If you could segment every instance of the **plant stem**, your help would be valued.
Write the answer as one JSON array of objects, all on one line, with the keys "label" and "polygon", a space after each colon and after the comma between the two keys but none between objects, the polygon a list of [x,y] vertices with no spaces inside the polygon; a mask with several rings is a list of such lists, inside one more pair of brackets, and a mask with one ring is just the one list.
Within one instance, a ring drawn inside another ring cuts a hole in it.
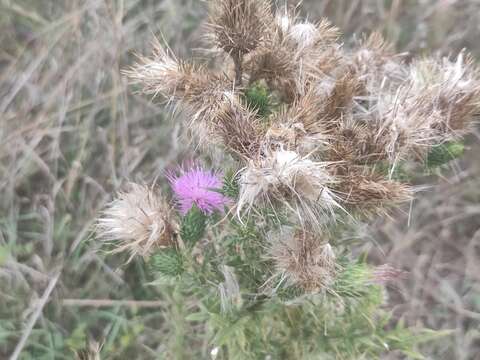
[{"label": "plant stem", "polygon": [[231,54],[232,59],[233,59],[235,71],[235,88],[241,87],[242,85],[243,71],[243,56],[239,53],[233,53],[235,54]]}]

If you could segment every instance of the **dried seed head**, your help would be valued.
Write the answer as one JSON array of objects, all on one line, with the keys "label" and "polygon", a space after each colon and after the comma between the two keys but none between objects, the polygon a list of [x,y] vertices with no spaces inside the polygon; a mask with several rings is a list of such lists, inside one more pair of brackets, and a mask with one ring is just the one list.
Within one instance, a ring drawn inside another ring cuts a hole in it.
[{"label": "dried seed head", "polygon": [[424,99],[422,103],[429,111],[439,114],[442,118],[439,122],[432,123],[432,128],[440,133],[444,140],[449,140],[457,138],[463,135],[471,129],[472,119],[480,110],[480,103],[478,99],[480,95],[480,80],[478,71],[473,64],[473,60],[462,51],[454,62],[445,57],[441,60],[434,60],[428,59],[415,62],[410,66],[410,79],[412,90],[416,97]]},{"label": "dried seed head", "polygon": [[283,146],[287,150],[295,151],[300,155],[305,156],[316,153],[319,151],[323,150],[328,143],[326,135],[320,131],[316,132],[308,132],[305,128],[303,123],[299,122],[279,122],[271,125],[267,131],[265,136],[266,142],[275,148]]},{"label": "dried seed head", "polygon": [[289,286],[298,286],[308,292],[318,292],[327,290],[332,284],[335,278],[336,270],[336,265],[335,256],[332,247],[323,240],[310,233],[289,228],[282,228],[281,233],[271,235],[269,241],[269,256],[275,264],[275,277],[279,277],[282,285]]},{"label": "dried seed head", "polygon": [[187,107],[193,115],[193,120],[198,119],[207,119],[216,111],[223,101],[225,93],[232,89],[232,82],[224,75],[215,74],[204,67],[183,62],[178,60],[166,49],[157,40],[154,44],[154,54],[152,58],[141,57],[138,64],[129,70],[124,72],[133,82],[143,86],[143,92],[154,97],[160,95],[166,98],[169,102],[178,103]]},{"label": "dried seed head", "polygon": [[376,94],[380,89],[389,87],[393,84],[397,85],[403,82],[405,78],[405,65],[403,61],[404,54],[395,54],[393,45],[387,43],[380,33],[374,32],[368,37],[363,39],[357,49],[351,53],[347,60],[368,93]]},{"label": "dried seed head", "polygon": [[257,154],[262,140],[264,131],[257,117],[257,113],[249,109],[243,104],[232,93],[226,100],[217,113],[215,119],[215,127],[214,131],[220,136],[223,144],[229,152],[235,156],[245,160],[252,158]]},{"label": "dried seed head", "polygon": [[280,149],[280,150],[269,151],[267,155],[256,161],[252,160],[242,172],[240,180],[240,191],[238,203],[238,213],[244,208],[250,209],[254,204],[263,203],[269,205],[279,203],[286,206],[295,213],[300,221],[306,221],[315,226],[320,226],[325,219],[321,217],[326,213],[334,215],[334,210],[338,205],[333,194],[328,187],[333,181],[326,168],[331,164],[313,161],[301,156],[297,152]]},{"label": "dried seed head", "polygon": [[272,124],[266,133],[266,140],[270,143],[276,145],[284,145],[286,149],[296,151],[302,155],[307,155],[325,147],[327,140],[326,131],[322,119],[324,105],[323,104],[315,89],[309,89],[304,96],[297,97],[291,106],[283,108],[274,117]]},{"label": "dried seed head", "polygon": [[214,41],[217,46],[233,56],[242,56],[251,52],[259,46],[263,38],[272,19],[272,14],[268,2],[264,0],[213,0],[212,2],[209,26]]},{"label": "dried seed head", "polygon": [[332,70],[340,57],[331,49],[339,47],[333,44],[338,35],[338,31],[325,20],[317,24],[305,22],[301,23],[296,23],[297,16],[292,12],[285,11],[285,15],[282,11],[277,14],[273,29],[259,50],[252,54],[246,63],[246,67],[250,74],[250,81],[264,79],[272,89],[276,89],[282,95],[282,99],[287,103],[292,103],[298,95],[301,95],[306,83],[315,82],[320,76],[325,77],[325,70]]},{"label": "dried seed head", "polygon": [[432,146],[451,140],[457,139],[469,130],[473,119],[478,113],[480,109],[480,104],[477,99],[480,94],[480,83],[471,63],[465,63],[463,54],[460,54],[454,63],[444,58],[442,62],[428,59],[412,63],[405,71],[405,77],[402,83],[377,89],[377,93],[372,95],[370,99],[375,98],[370,109],[377,124],[377,134],[374,141],[378,144],[384,144],[386,152],[392,163],[406,157],[424,158]]},{"label": "dried seed head", "polygon": [[343,175],[337,174],[338,181],[334,184],[333,188],[336,194],[341,198],[341,202],[349,209],[358,211],[360,215],[369,215],[384,214],[388,209],[412,200],[413,196],[413,189],[408,185],[395,181],[385,179],[383,176],[376,174],[364,167],[343,167],[339,166],[339,170],[343,172]]},{"label": "dried seed head", "polygon": [[297,84],[299,80],[297,75],[298,67],[296,63],[292,57],[291,50],[282,42],[277,43],[273,42],[258,50],[253,56],[246,60],[245,67],[250,76],[250,82],[254,82],[262,79],[266,81],[270,88],[278,91],[284,101],[288,103],[292,102],[298,92],[297,88],[301,85]]},{"label": "dried seed head", "polygon": [[129,261],[135,256],[139,255],[143,257],[148,257],[155,248],[173,246],[176,226],[171,216],[171,210],[164,198],[155,190],[147,186],[130,183],[128,191],[119,193],[117,198],[107,206],[97,223],[97,229],[99,238],[104,241],[113,245],[112,253],[119,253],[127,250],[131,255]]},{"label": "dried seed head", "polygon": [[383,137],[377,137],[378,131],[369,124],[360,124],[353,122],[340,123],[338,128],[330,136],[331,141],[327,150],[326,158],[330,161],[337,162],[342,161],[349,164],[354,165],[374,164],[380,161],[387,159],[388,155],[386,151],[386,144],[382,143]]}]

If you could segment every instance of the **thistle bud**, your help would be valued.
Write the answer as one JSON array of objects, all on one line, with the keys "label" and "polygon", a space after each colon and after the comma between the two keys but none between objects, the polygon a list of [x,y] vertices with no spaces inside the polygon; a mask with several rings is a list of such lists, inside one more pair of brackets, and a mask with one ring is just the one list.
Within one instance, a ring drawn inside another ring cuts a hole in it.
[{"label": "thistle bud", "polygon": [[150,271],[153,273],[158,273],[164,276],[175,277],[181,275],[184,271],[184,262],[181,254],[175,249],[170,248],[168,249],[161,250],[155,253],[150,257],[149,264]]}]

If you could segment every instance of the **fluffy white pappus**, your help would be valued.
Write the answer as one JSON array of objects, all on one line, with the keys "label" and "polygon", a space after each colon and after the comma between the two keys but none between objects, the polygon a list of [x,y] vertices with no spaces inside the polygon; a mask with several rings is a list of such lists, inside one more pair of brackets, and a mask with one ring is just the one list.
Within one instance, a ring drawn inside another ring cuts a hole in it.
[{"label": "fluffy white pappus", "polygon": [[285,13],[286,14],[277,14],[276,19],[275,17],[276,24],[283,34],[287,34],[289,30],[293,23],[294,19],[292,19],[289,15]]},{"label": "fluffy white pappus", "polygon": [[331,164],[324,162],[316,162],[301,156],[295,151],[280,149],[275,151],[271,151],[259,161],[251,161],[241,174],[240,183],[240,191],[238,203],[238,215],[244,207],[249,210],[256,204],[261,203],[271,205],[276,202],[281,203],[294,212],[302,223],[307,222],[314,225],[320,225],[326,223],[326,218],[321,215],[334,216],[334,209],[341,206],[337,203],[334,195],[327,186],[333,182],[331,175],[327,172],[327,167]]},{"label": "fluffy white pappus", "polygon": [[329,290],[334,280],[337,268],[336,259],[333,249],[330,245],[318,236],[288,227],[283,227],[277,232],[270,233],[268,237],[269,245],[268,254],[268,258],[273,261],[275,268],[273,276],[269,281],[276,279],[278,280],[274,282],[273,292],[280,287],[298,286],[309,292],[317,292]]},{"label": "fluffy white pappus", "polygon": [[118,253],[126,251],[131,254],[129,261],[135,256],[139,255],[143,257],[148,257],[155,248],[171,246],[173,243],[173,239],[175,226],[171,218],[171,210],[167,203],[161,195],[153,189],[148,186],[130,183],[128,191],[120,192],[117,198],[108,205],[97,222],[97,232],[100,239],[112,245],[111,253]]},{"label": "fluffy white pappus", "polygon": [[314,86],[315,92],[320,99],[324,99],[331,95],[335,89],[336,81],[337,80],[332,77],[328,76],[323,76],[322,78],[318,79]]},{"label": "fluffy white pappus", "polygon": [[294,25],[289,28],[288,33],[289,38],[295,42],[299,48],[304,48],[312,46],[318,38],[318,31],[317,27],[313,24],[308,22],[300,23]]},{"label": "fluffy white pappus", "polygon": [[414,91],[420,91],[426,88],[434,86],[440,91],[466,91],[470,90],[472,86],[478,87],[478,80],[474,78],[475,73],[472,69],[471,65],[466,62],[464,52],[460,52],[455,61],[445,57],[440,60],[426,59],[414,62],[410,67],[410,78]]},{"label": "fluffy white pappus", "polygon": [[380,123],[379,136],[383,137],[382,142],[386,144],[386,150],[392,160],[396,160],[413,151],[418,155],[426,153],[431,146],[446,141],[459,138],[469,130],[474,115],[480,108],[477,98],[480,93],[480,83],[471,64],[465,63],[464,54],[460,53],[455,62],[445,58],[441,60],[426,59],[415,62],[405,69],[405,80],[398,86],[382,87],[377,90],[375,107]]},{"label": "fluffy white pappus", "polygon": [[437,133],[434,129],[433,125],[440,122],[441,118],[437,112],[433,111],[426,113],[418,100],[410,95],[410,88],[406,87],[401,87],[396,94],[384,94],[377,104],[377,110],[380,121],[378,135],[381,143],[385,144],[385,150],[388,155],[392,164],[408,155],[413,151],[418,152],[422,149],[426,150],[433,143],[438,142]]},{"label": "fluffy white pappus", "polygon": [[303,123],[289,121],[291,122],[280,122],[272,125],[267,131],[265,135],[266,140],[273,146],[282,146],[288,150],[292,150],[296,152],[300,155],[308,155],[319,151],[325,149],[328,144],[328,138],[322,131],[307,131]]},{"label": "fluffy white pappus", "polygon": [[129,77],[133,83],[140,84],[143,86],[144,93],[155,97],[159,95],[166,96],[168,99],[174,97],[175,89],[175,81],[180,73],[180,62],[171,54],[157,41],[154,44],[154,53],[153,58],[140,57],[139,63],[129,70],[123,72]]}]

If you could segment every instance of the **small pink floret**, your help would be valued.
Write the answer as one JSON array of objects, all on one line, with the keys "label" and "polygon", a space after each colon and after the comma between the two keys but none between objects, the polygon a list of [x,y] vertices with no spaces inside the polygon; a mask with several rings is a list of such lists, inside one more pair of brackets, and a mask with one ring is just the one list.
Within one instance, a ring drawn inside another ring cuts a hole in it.
[{"label": "small pink floret", "polygon": [[168,172],[167,177],[178,202],[180,212],[184,215],[195,205],[204,213],[209,215],[216,211],[224,211],[225,206],[230,202],[228,198],[221,194],[219,191],[222,187],[221,175],[218,172],[205,170],[198,166],[194,166],[188,169],[180,168],[176,171]]}]

